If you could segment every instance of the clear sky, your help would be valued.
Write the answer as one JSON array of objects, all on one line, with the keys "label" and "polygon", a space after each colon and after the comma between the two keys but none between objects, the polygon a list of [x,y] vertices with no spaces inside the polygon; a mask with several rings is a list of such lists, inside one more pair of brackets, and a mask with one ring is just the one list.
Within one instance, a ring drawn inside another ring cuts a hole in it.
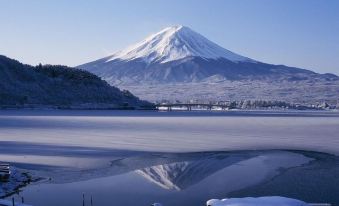
[{"label": "clear sky", "polygon": [[281,64],[309,69],[322,73],[329,72],[339,74],[339,0],[188,0],[62,0],[0,0],[0,54],[34,65],[39,63],[62,64],[74,66],[94,60],[108,55],[131,44],[138,42],[147,36],[169,26],[178,24],[187,26],[198,32],[227,49],[251,58],[268,63]]}]

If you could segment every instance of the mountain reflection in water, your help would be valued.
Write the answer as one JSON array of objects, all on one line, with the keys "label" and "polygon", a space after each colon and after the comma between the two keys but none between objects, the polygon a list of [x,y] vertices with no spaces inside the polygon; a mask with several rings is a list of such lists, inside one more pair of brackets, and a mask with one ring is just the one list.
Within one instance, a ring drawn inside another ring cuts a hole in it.
[{"label": "mountain reflection in water", "polygon": [[136,170],[136,172],[144,177],[150,181],[155,183],[163,188],[168,189],[181,190],[186,188],[204,179],[214,173],[226,167],[243,160],[249,157],[242,155],[233,155],[231,156],[227,154],[212,154],[201,157],[195,160],[188,161],[176,162],[168,164],[158,165]]},{"label": "mountain reflection in water", "polygon": [[165,189],[181,191],[188,188],[221,171],[222,175],[221,177],[224,181],[231,177],[233,179],[237,174],[243,174],[243,170],[250,170],[256,173],[256,170],[260,170],[260,165],[270,170],[271,174],[275,173],[274,169],[283,168],[287,168],[292,166],[296,166],[307,161],[304,157],[299,156],[290,152],[287,156],[285,152],[278,152],[267,155],[261,153],[234,154],[222,153],[213,153],[199,157],[193,160],[176,162],[165,164],[161,164],[136,170],[136,172],[148,180]]}]

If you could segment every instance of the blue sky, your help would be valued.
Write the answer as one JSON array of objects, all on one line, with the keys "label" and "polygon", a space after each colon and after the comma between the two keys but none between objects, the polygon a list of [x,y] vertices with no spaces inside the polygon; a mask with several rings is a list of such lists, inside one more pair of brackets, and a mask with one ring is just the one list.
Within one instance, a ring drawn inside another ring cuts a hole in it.
[{"label": "blue sky", "polygon": [[229,50],[263,62],[293,66],[309,69],[322,73],[329,72],[339,74],[339,1],[335,0],[206,0],[123,0],[119,1],[97,0],[31,0],[0,0],[0,54],[15,58],[25,63],[34,64],[42,63],[59,64],[74,66],[106,56],[131,44],[138,42],[148,35],[156,32],[168,26],[181,24],[189,27]]}]

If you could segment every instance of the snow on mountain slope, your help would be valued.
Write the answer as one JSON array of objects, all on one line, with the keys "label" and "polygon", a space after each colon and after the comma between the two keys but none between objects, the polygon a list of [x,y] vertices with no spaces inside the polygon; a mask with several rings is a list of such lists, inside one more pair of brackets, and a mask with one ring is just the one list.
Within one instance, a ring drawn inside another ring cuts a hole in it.
[{"label": "snow on mountain slope", "polygon": [[157,33],[134,45],[111,56],[106,62],[118,59],[125,60],[131,60],[141,58],[148,63],[153,62],[164,63],[189,57],[201,57],[207,59],[215,59],[224,58],[234,62],[246,61],[251,62],[255,62],[254,60],[241,56],[223,48],[212,42],[196,32],[187,27],[179,25],[179,26],[168,27]]},{"label": "snow on mountain slope", "polygon": [[[309,70],[281,65],[268,64],[239,55],[221,47],[189,28],[184,26],[172,26],[154,34],[137,44],[107,57],[78,66],[78,68],[94,73],[112,85],[129,90],[149,100],[173,99],[182,101],[189,99],[230,100],[241,100],[250,93],[245,89],[249,86],[251,99],[263,98],[280,99],[287,97],[296,97],[289,100],[314,101],[337,100],[339,81],[339,77],[333,74],[319,74]],[[265,83],[265,87],[250,87],[253,83],[261,85]],[[228,87],[236,87],[236,91],[230,93]]]}]

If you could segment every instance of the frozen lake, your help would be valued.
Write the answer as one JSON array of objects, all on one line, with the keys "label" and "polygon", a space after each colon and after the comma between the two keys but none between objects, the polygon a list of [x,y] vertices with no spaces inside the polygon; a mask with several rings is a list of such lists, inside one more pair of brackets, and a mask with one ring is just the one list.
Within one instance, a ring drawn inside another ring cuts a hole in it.
[{"label": "frozen lake", "polygon": [[[319,188],[322,192],[326,191],[325,200],[339,202],[335,195],[339,190],[333,177],[339,176],[337,155],[339,154],[339,112],[245,112],[241,111],[223,112],[166,112],[144,111],[51,111],[13,110],[11,111],[0,111],[0,161],[10,162],[17,167],[28,171],[36,177],[44,177],[45,181],[35,183],[23,189],[20,194],[36,206],[43,205],[64,205],[64,201],[74,204],[80,204],[82,193],[93,196],[98,205],[104,206],[109,204],[113,197],[118,204],[133,205],[138,200],[142,206],[158,201],[172,205],[201,205],[209,198],[222,198],[229,194],[236,196],[250,196],[257,191],[263,191],[255,195],[294,195],[306,201],[318,201],[316,194],[320,191],[310,190],[308,194],[297,193],[289,194],[278,181],[269,187],[255,188],[273,177],[277,181],[279,176],[286,183],[302,172],[304,180],[295,185],[291,185],[290,188],[314,188],[311,183],[318,178],[326,164],[329,179],[320,178],[316,185],[325,185],[325,188]],[[316,155],[309,155],[296,151],[282,151],[286,149],[325,152],[335,155],[320,158]],[[291,174],[283,176],[285,170],[290,170]],[[328,164],[327,159],[336,158]],[[272,194],[275,188],[281,189]]]},{"label": "frozen lake", "polygon": [[0,141],[14,142],[18,144],[48,144],[66,146],[105,148],[124,150],[175,152],[210,151],[218,151],[246,149],[295,149],[319,151],[339,154],[339,113],[333,112],[175,112],[109,111],[0,111]]}]

